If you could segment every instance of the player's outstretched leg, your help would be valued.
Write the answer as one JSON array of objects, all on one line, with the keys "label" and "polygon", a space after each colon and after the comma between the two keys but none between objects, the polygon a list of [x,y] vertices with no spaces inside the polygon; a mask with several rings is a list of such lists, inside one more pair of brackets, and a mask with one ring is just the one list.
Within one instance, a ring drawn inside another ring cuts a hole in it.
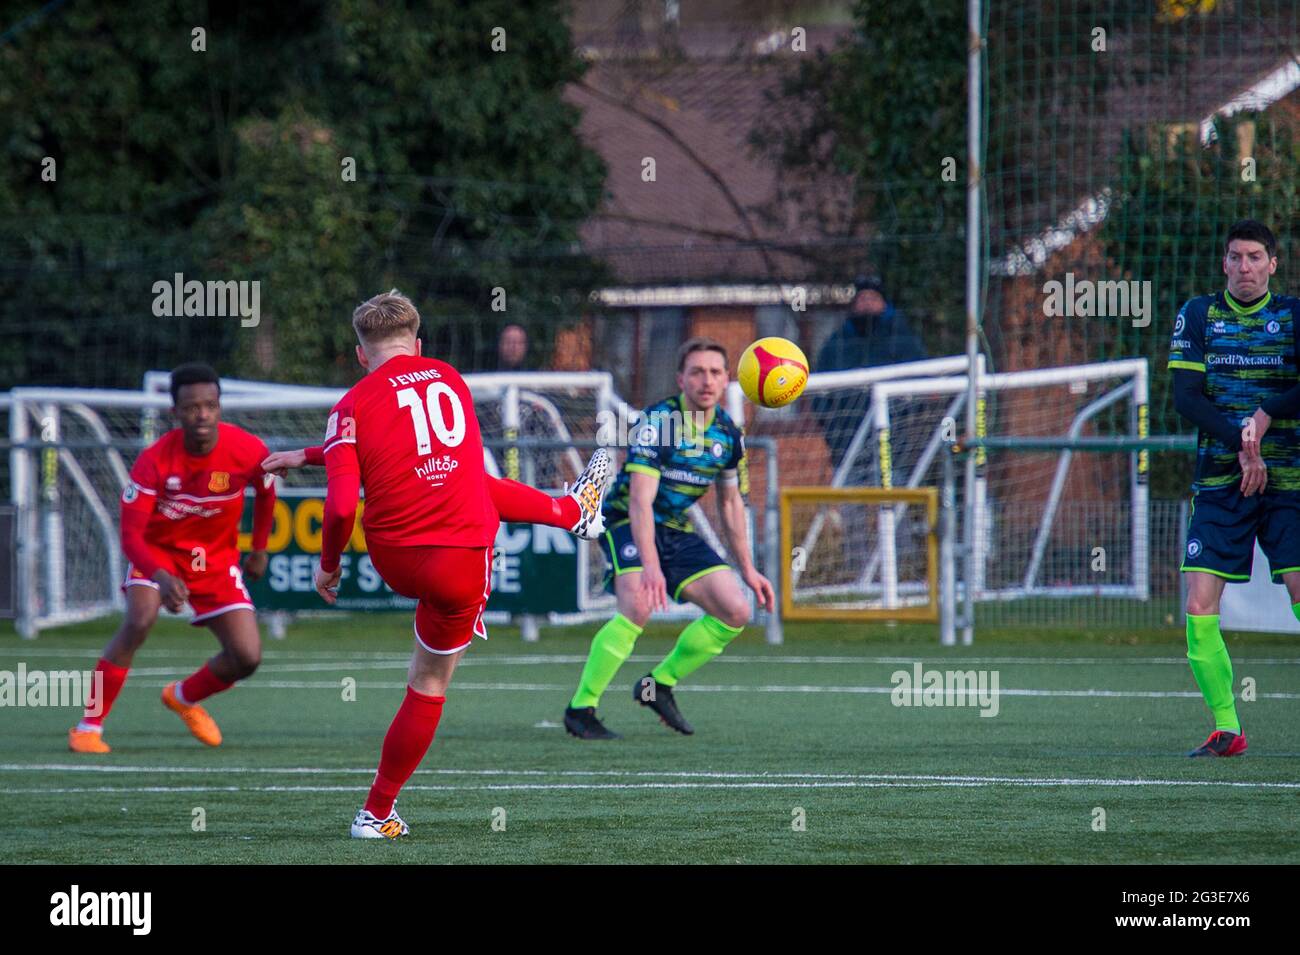
[{"label": "player's outstretched leg", "polygon": [[578,504],[582,517],[570,528],[570,532],[581,538],[593,540],[605,532],[605,523],[602,511],[605,497],[612,483],[614,472],[612,457],[606,449],[598,448],[593,454],[585,468],[568,492],[568,496]]},{"label": "player's outstretched leg", "polygon": [[502,521],[516,523],[530,523],[563,528],[582,538],[594,539],[604,532],[604,520],[601,512],[605,496],[610,486],[613,469],[609,452],[602,448],[595,452],[571,489],[559,497],[553,497],[531,486],[505,478],[487,477],[489,493]]},{"label": "player's outstretched leg", "polygon": [[103,724],[125,682],[134,653],[142,645],[157,617],[161,603],[156,585],[139,584],[125,587],[127,610],[122,624],[106,648],[96,667],[94,680],[81,721],[69,731],[68,742],[70,751],[91,754],[109,753],[111,749],[102,737]]},{"label": "player's outstretched leg", "polygon": [[633,687],[633,700],[653,710],[665,725],[685,736],[695,732],[678,709],[673,690],[679,681],[693,673],[724,650],[742,632],[749,615],[749,608],[731,574],[708,572],[681,588],[681,595],[707,612],[684,628],[673,648],[666,657]]}]

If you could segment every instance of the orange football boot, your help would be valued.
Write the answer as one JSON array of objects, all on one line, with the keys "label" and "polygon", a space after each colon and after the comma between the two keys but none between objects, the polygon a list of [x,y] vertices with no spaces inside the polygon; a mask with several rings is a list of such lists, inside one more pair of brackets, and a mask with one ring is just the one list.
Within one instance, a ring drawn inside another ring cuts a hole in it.
[{"label": "orange football boot", "polygon": [[206,745],[215,747],[222,743],[222,735],[214,719],[200,706],[196,704],[190,705],[184,704],[177,698],[176,690],[179,685],[179,680],[164,688],[161,698],[164,705],[179,715],[194,737]]},{"label": "orange football boot", "polygon": [[69,748],[72,752],[94,754],[103,754],[111,752],[111,748],[102,740],[102,733],[91,730],[82,730],[75,727],[69,730],[68,741]]}]

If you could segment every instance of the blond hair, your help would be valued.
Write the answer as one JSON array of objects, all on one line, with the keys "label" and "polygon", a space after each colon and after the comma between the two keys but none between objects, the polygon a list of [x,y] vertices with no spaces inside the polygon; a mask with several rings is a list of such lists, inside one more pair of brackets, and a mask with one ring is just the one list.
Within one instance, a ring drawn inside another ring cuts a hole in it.
[{"label": "blond hair", "polygon": [[362,345],[372,345],[403,337],[416,338],[419,329],[420,316],[413,303],[395,288],[388,292],[377,295],[363,303],[355,309],[352,318],[353,327]]}]

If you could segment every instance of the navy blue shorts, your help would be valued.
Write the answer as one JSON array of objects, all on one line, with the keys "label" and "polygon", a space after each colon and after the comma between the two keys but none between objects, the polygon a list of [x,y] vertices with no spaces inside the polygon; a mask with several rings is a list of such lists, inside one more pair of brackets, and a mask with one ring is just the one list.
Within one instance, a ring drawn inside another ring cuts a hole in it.
[{"label": "navy blue shorts", "polygon": [[[668,593],[674,601],[682,602],[681,592],[686,585],[709,573],[729,568],[727,562],[698,534],[670,528],[655,522],[655,542]],[[613,523],[599,540],[607,565],[604,589],[614,594],[614,579],[622,574],[643,569],[641,557],[632,535],[630,520],[624,518]]]},{"label": "navy blue shorts", "polygon": [[1267,491],[1246,498],[1242,495],[1238,486],[1197,491],[1192,498],[1186,548],[1180,570],[1209,572],[1232,582],[1244,582],[1250,580],[1256,539],[1269,562],[1273,583],[1280,583],[1283,572],[1300,571],[1300,493]]}]

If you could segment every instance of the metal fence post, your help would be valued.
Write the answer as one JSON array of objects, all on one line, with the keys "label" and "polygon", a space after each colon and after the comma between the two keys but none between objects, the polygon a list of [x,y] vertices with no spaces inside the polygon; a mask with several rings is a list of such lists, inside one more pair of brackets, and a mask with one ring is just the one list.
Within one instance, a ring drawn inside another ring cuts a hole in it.
[{"label": "metal fence post", "polygon": [[765,559],[767,575],[772,584],[774,596],[774,611],[768,615],[766,634],[767,644],[780,646],[784,641],[782,618],[781,561],[790,557],[780,553],[779,502],[778,474],[779,465],[776,442],[766,438],[764,442],[766,483],[765,494]]},{"label": "metal fence post", "polygon": [[940,491],[940,565],[939,587],[940,635],[941,645],[952,646],[956,644],[955,569],[955,537],[956,525],[955,502],[955,470],[953,460],[953,442],[947,441],[943,447],[942,485]]},{"label": "metal fence post", "polygon": [[10,438],[11,500],[15,508],[15,544],[17,596],[15,628],[23,638],[34,638],[37,634],[35,623],[38,614],[35,565],[37,543],[35,521],[36,509],[30,451],[24,447],[29,437],[29,424],[26,403],[15,398],[10,409]]}]

